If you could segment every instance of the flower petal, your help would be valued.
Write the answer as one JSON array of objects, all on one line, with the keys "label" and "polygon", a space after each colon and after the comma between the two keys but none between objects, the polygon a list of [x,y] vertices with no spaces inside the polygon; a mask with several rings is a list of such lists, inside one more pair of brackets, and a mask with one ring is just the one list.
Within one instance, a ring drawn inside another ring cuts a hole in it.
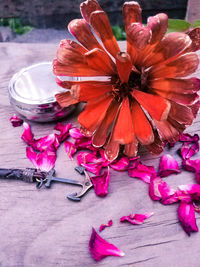
[{"label": "flower petal", "polygon": [[65,150],[68,155],[70,159],[72,159],[74,154],[78,151],[77,150],[76,146],[72,143],[68,141],[65,141],[64,146],[65,146]]},{"label": "flower petal", "polygon": [[150,180],[152,176],[156,176],[156,172],[154,167],[152,166],[143,165],[140,161],[134,161],[132,165],[132,166],[129,167],[128,172],[129,176],[135,178],[139,178],[146,183],[150,183]]},{"label": "flower petal", "polygon": [[19,118],[18,117],[15,113],[10,119],[10,123],[11,122],[13,127],[18,127],[22,125],[23,124],[23,120]]},{"label": "flower petal", "polygon": [[160,13],[155,16],[151,17],[148,18],[147,26],[151,29],[152,33],[151,44],[154,44],[160,41],[161,41],[165,34],[167,30],[168,26],[168,17],[167,15],[163,13]]},{"label": "flower petal", "polygon": [[103,11],[98,10],[91,13],[89,21],[91,26],[95,31],[100,38],[104,46],[109,53],[114,57],[116,57],[117,53],[120,52],[120,49],[116,39],[113,34],[111,26],[108,18],[105,12]]},{"label": "flower petal", "polygon": [[162,141],[168,140],[166,141],[173,143],[177,141],[178,141],[179,137],[179,133],[177,129],[176,129],[167,121],[158,121],[154,120],[154,122],[158,131],[158,133]]},{"label": "flower petal", "polygon": [[42,170],[40,171],[44,171],[49,172],[54,167],[56,159],[56,151],[52,149],[47,149],[47,150],[40,153],[36,153],[33,149],[32,147],[27,147],[26,150],[26,154],[28,159],[33,163],[36,168]]},{"label": "flower petal", "polygon": [[[98,127],[105,116],[107,110],[113,98],[113,97],[109,95],[108,95],[103,96],[103,97],[89,101],[84,111],[80,114],[78,118],[78,122],[85,128],[90,131],[95,131],[97,127]],[[98,114],[98,118],[97,116],[96,114]]]},{"label": "flower petal", "polygon": [[107,224],[101,224],[99,228],[99,232],[103,231],[106,227],[109,227],[113,225],[113,221],[111,220],[109,220]]},{"label": "flower petal", "polygon": [[138,225],[143,224],[144,220],[148,219],[150,217],[155,213],[152,212],[148,212],[150,213],[138,214],[133,214],[135,215],[130,214],[129,216],[124,216],[120,218],[120,222],[124,222],[127,221],[132,224],[134,225]]},{"label": "flower petal", "polygon": [[153,143],[146,146],[146,147],[150,152],[151,153],[155,155],[158,155],[162,153],[164,147],[164,143],[161,140],[159,136],[157,131],[155,129],[154,131],[154,141]]},{"label": "flower petal", "polygon": [[182,159],[189,159],[199,151],[199,143],[195,143],[191,145],[187,142],[184,142],[181,148],[180,147],[180,152]]},{"label": "flower petal", "polygon": [[98,42],[91,31],[87,22],[83,19],[73,19],[68,25],[68,29],[71,34],[83,45],[86,49],[91,50],[95,48],[103,49],[102,48],[102,47]]},{"label": "flower petal", "polygon": [[188,34],[192,41],[192,43],[188,50],[189,51],[196,51],[200,49],[200,27],[198,27],[194,29],[189,32]]},{"label": "flower petal", "polygon": [[130,107],[129,98],[127,97],[123,99],[119,112],[115,125],[113,131],[113,139],[121,144],[127,144],[132,142],[133,140],[134,132],[133,128],[132,117]]},{"label": "flower petal", "polygon": [[129,164],[129,158],[127,157],[121,157],[119,160],[115,161],[112,163],[110,165],[111,168],[117,171],[123,171],[128,170]]},{"label": "flower petal", "polygon": [[92,228],[92,232],[89,243],[89,248],[91,255],[92,256],[94,260],[99,261],[104,258],[108,256],[124,256],[124,253],[119,249],[112,244],[101,238],[96,232],[94,228]]},{"label": "flower petal", "polygon": [[79,129],[74,127],[74,128],[69,129],[69,134],[72,138],[77,139],[84,138],[83,134],[81,133]]},{"label": "flower petal", "polygon": [[82,137],[84,138],[76,139],[75,144],[75,145],[77,149],[81,149],[85,148],[83,149],[88,149],[95,152],[96,151],[98,150],[96,148],[92,146],[92,139],[87,137]]},{"label": "flower petal", "polygon": [[108,75],[109,76],[113,75],[116,71],[115,66],[113,62],[108,54],[102,50],[97,48],[95,48],[89,51],[90,52],[85,53],[85,58],[87,63],[89,67],[96,70],[100,72],[104,75]]},{"label": "flower petal", "polygon": [[102,9],[96,0],[89,0],[82,2],[80,5],[80,9],[82,16],[87,22],[89,25],[90,17],[91,13],[97,10],[103,11],[102,10]]},{"label": "flower petal", "polygon": [[31,145],[34,149],[41,152],[46,150],[50,147],[54,147],[54,144],[56,140],[54,139],[56,139],[56,135],[54,134],[50,134],[46,136],[38,139],[34,139],[33,143]]},{"label": "flower petal", "polygon": [[[159,120],[166,120],[168,116],[169,111],[171,106],[169,102],[165,99],[159,96],[146,93],[138,90],[134,90],[132,93],[132,95],[139,103],[154,119]],[[154,104],[157,103],[156,105]]]},{"label": "flower petal", "polygon": [[98,158],[93,154],[88,152],[84,152],[83,151],[79,152],[76,159],[79,165],[81,165],[87,163],[98,163],[100,162]]},{"label": "flower petal", "polygon": [[152,128],[146,116],[141,108],[137,102],[134,102],[132,108],[133,127],[134,129],[135,134],[139,142],[145,145],[147,145],[153,143],[154,139]]},{"label": "flower petal", "polygon": [[125,30],[129,27],[128,26],[135,22],[139,22],[142,23],[142,18],[141,13],[142,11],[138,2],[132,1],[130,2],[125,2],[123,5],[123,18],[124,22]]},{"label": "flower petal", "polygon": [[171,108],[169,114],[170,117],[179,123],[183,123],[187,125],[188,125],[192,124],[194,117],[194,116],[191,109],[188,107],[184,105],[181,105],[172,101],[171,102]]},{"label": "flower petal", "polygon": [[152,34],[150,28],[146,27],[139,23],[132,23],[127,29],[127,35],[129,40],[136,49],[142,50],[150,43]]},{"label": "flower petal", "polygon": [[91,180],[94,186],[94,189],[97,196],[104,197],[108,194],[109,177],[110,174],[109,167],[107,172],[106,170],[102,175],[96,176],[91,177]]},{"label": "flower petal", "polygon": [[165,154],[164,156],[163,154],[160,160],[159,170],[158,175],[162,177],[165,177],[171,174],[177,174],[181,172],[177,161],[169,154]]},{"label": "flower petal", "polygon": [[59,93],[55,95],[57,101],[61,107],[67,107],[74,104],[78,103],[78,101],[72,96],[70,91],[66,91],[66,92]]},{"label": "flower petal", "polygon": [[21,137],[23,141],[29,145],[32,145],[34,141],[34,136],[32,132],[29,124],[25,122],[23,123],[24,131]]},{"label": "flower petal", "polygon": [[120,104],[121,103],[114,99],[113,99],[109,106],[107,110],[104,118],[95,132],[93,138],[92,142],[95,147],[100,147],[104,145],[109,134],[110,128],[113,123],[115,120],[116,116],[117,116]]},{"label": "flower petal", "polygon": [[198,230],[198,228],[196,224],[195,214],[195,210],[193,204],[191,203],[181,202],[178,209],[178,217],[181,224],[183,228],[188,235],[190,235],[191,232],[197,232]]},{"label": "flower petal", "polygon": [[129,54],[124,52],[121,52],[116,55],[116,64],[119,77],[120,77],[121,83],[128,83],[129,77],[133,66],[132,65],[131,58]]},{"label": "flower petal", "polygon": [[153,66],[152,67],[149,71],[149,75],[151,79],[164,78],[168,78],[185,77],[193,73],[197,69],[199,62],[199,60],[197,54],[193,52],[182,55],[173,61],[165,64],[161,63]]},{"label": "flower petal", "polygon": [[63,142],[69,135],[69,131],[72,126],[72,125],[73,124],[69,123],[65,125],[61,123],[57,123],[57,125],[53,128],[56,130],[60,132],[57,136],[59,141],[59,142]]},{"label": "flower petal", "polygon": [[174,191],[172,190],[171,189],[167,183],[162,180],[159,176],[152,176],[150,180],[149,190],[149,194],[153,201],[154,200],[161,200],[165,199],[174,194]]},{"label": "flower petal", "polygon": [[198,134],[194,134],[193,136],[187,133],[184,133],[180,135],[180,137],[179,141],[184,142],[190,142],[188,143],[194,142],[198,142],[199,140],[199,135]]},{"label": "flower petal", "polygon": [[135,157],[137,155],[138,147],[138,141],[134,134],[133,138],[133,142],[129,144],[125,144],[123,153],[129,157]]}]

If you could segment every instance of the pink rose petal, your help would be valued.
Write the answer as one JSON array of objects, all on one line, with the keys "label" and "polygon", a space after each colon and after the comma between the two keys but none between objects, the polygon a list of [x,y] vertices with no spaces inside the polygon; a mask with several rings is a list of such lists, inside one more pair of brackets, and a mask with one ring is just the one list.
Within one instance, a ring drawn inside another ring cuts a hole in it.
[{"label": "pink rose petal", "polygon": [[177,161],[172,156],[168,154],[166,154],[162,156],[160,160],[159,170],[158,175],[162,177],[165,177],[171,174],[177,174],[181,172]]},{"label": "pink rose petal", "polygon": [[31,146],[36,150],[41,152],[46,150],[47,149],[51,146],[54,146],[54,143],[56,138],[55,134],[50,134],[46,136],[38,139],[34,139],[32,144]]},{"label": "pink rose petal", "polygon": [[109,180],[109,176],[110,172],[108,167],[108,171],[105,171],[102,175],[96,176],[91,177],[91,180],[94,186],[94,189],[97,196],[104,197],[107,195],[108,191]]},{"label": "pink rose petal", "polygon": [[138,161],[134,161],[131,167],[129,167],[128,173],[130,177],[136,178],[140,178],[142,180],[146,183],[150,183],[150,179],[151,177],[156,175],[156,172],[154,167],[152,166],[143,165],[140,161],[136,160]]},{"label": "pink rose petal", "polygon": [[135,215],[130,214],[129,216],[124,216],[120,218],[120,222],[124,222],[127,221],[132,224],[134,225],[138,225],[143,224],[144,220],[145,220],[150,217],[155,213],[152,212],[148,212],[150,213],[140,214],[133,214]]},{"label": "pink rose petal", "polygon": [[84,138],[83,134],[82,134],[78,128],[72,128],[69,130],[69,134],[72,138],[77,139]]},{"label": "pink rose petal", "polygon": [[198,228],[196,224],[195,213],[195,209],[192,203],[182,202],[181,202],[178,209],[178,218],[183,228],[188,235],[190,235],[191,232],[197,232],[198,230]]},{"label": "pink rose petal", "polygon": [[109,227],[113,225],[113,221],[111,220],[109,220],[107,224],[101,224],[99,228],[99,232],[103,231],[106,227]]},{"label": "pink rose petal", "polygon": [[69,135],[69,130],[72,126],[73,125],[69,123],[65,125],[61,123],[57,123],[57,125],[53,128],[56,130],[60,132],[61,133],[57,135],[58,140],[60,143],[64,141],[65,141],[65,140]]},{"label": "pink rose petal", "polygon": [[180,137],[179,141],[184,142],[198,142],[199,140],[199,136],[196,134],[193,135],[193,136],[189,134],[185,133],[187,134],[181,134]]},{"label": "pink rose petal", "polygon": [[64,146],[65,146],[65,150],[68,155],[70,159],[72,159],[74,154],[78,151],[77,150],[74,144],[68,141],[65,141]]},{"label": "pink rose petal", "polygon": [[10,123],[11,122],[13,127],[18,127],[22,125],[23,124],[23,120],[19,118],[18,117],[15,113],[10,119]]},{"label": "pink rose petal", "polygon": [[121,158],[118,160],[117,160],[110,164],[110,167],[117,171],[123,171],[128,170],[129,164],[129,158],[127,157],[123,157]]},{"label": "pink rose petal", "polygon": [[93,154],[89,152],[84,152],[82,151],[78,153],[77,157],[77,161],[79,165],[89,163],[98,163],[100,162],[98,158]]},{"label": "pink rose petal", "polygon": [[153,201],[154,200],[160,200],[167,199],[167,198],[175,193],[174,190],[171,189],[167,183],[163,181],[160,177],[156,176],[152,176],[150,180],[149,190],[149,194]]},{"label": "pink rose petal", "polygon": [[32,145],[34,141],[34,136],[32,132],[29,124],[25,122],[23,123],[24,131],[21,137],[23,141],[29,145]]},{"label": "pink rose petal", "polygon": [[177,190],[174,194],[172,194],[165,198],[161,199],[161,203],[165,205],[168,205],[179,202],[180,201],[191,202],[191,198],[190,195],[181,190]]},{"label": "pink rose petal", "polygon": [[48,172],[54,167],[56,159],[56,151],[50,149],[42,152],[38,153],[35,152],[32,147],[27,147],[26,150],[27,158],[33,163],[36,168],[42,170],[40,171],[44,171]]},{"label": "pink rose petal", "polygon": [[89,243],[89,250],[94,260],[99,261],[104,258],[108,256],[118,256],[118,257],[126,255],[123,252],[112,244],[108,242],[102,238],[98,235],[94,228],[92,228],[92,232]]},{"label": "pink rose petal", "polygon": [[98,150],[98,149],[92,146],[92,140],[90,136],[90,138],[84,137],[83,138],[77,139],[76,138],[75,145],[77,148],[78,149],[88,149],[94,152],[97,152]]},{"label": "pink rose petal", "polygon": [[98,176],[100,175],[102,168],[102,164],[100,163],[88,163],[86,164],[82,163],[81,166],[82,166],[88,171]]},{"label": "pink rose petal", "polygon": [[180,185],[178,188],[187,195],[189,195],[192,199],[194,201],[200,201],[200,185],[196,184],[189,184],[185,185]]},{"label": "pink rose petal", "polygon": [[188,159],[189,159],[199,151],[199,144],[198,142],[191,144],[189,142],[185,142],[180,149],[180,153],[183,160]]}]

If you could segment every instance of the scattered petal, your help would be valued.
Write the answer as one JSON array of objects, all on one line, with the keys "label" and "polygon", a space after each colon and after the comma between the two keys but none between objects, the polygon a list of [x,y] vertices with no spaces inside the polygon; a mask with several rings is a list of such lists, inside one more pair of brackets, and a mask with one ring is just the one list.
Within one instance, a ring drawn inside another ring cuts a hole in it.
[{"label": "scattered petal", "polygon": [[75,154],[77,150],[74,144],[68,141],[67,140],[64,144],[66,152],[68,155],[70,159],[72,159],[74,154]]},{"label": "scattered petal", "polygon": [[135,215],[130,214],[129,216],[124,216],[120,218],[120,222],[124,222],[127,221],[132,224],[135,225],[143,224],[144,220],[148,219],[150,217],[155,213],[151,212],[148,212],[150,213],[140,214],[133,214]]},{"label": "scattered petal", "polygon": [[179,141],[184,142],[198,142],[199,141],[199,137],[198,134],[194,134],[193,136],[187,133],[185,135],[184,133],[180,135],[180,137]]},{"label": "scattered petal", "polygon": [[11,122],[13,127],[18,127],[22,125],[23,124],[23,120],[19,118],[18,118],[16,114],[15,114],[10,118],[10,122]]},{"label": "scattered petal", "polygon": [[163,155],[160,160],[159,170],[158,175],[162,177],[165,177],[171,174],[177,174],[181,172],[177,161],[172,156],[168,154],[164,155]]},{"label": "scattered petal", "polygon": [[152,166],[143,165],[140,161],[134,161],[131,167],[129,167],[128,173],[130,177],[136,178],[140,178],[142,180],[146,183],[150,183],[150,179],[151,177],[156,175],[156,172],[154,167]]},{"label": "scattered petal", "polygon": [[32,145],[34,141],[34,136],[32,132],[29,124],[25,122],[23,123],[24,131],[21,137],[23,141],[29,145]]},{"label": "scattered petal", "polygon": [[123,171],[128,170],[129,162],[129,158],[127,157],[123,157],[121,158],[117,161],[116,159],[112,164],[111,162],[110,167],[114,169],[115,170],[119,171]]},{"label": "scattered petal", "polygon": [[72,138],[77,139],[84,138],[83,134],[82,134],[78,128],[72,128],[69,130],[69,134]]},{"label": "scattered petal", "polygon": [[124,256],[125,254],[119,249],[112,244],[108,242],[102,238],[98,235],[94,228],[92,228],[92,232],[89,243],[89,250],[91,254],[91,256],[95,259],[93,260],[99,261],[105,257],[110,256]]},{"label": "scattered petal", "polygon": [[96,176],[91,177],[92,182],[94,186],[94,188],[96,195],[100,196],[101,197],[105,197],[107,195],[108,191],[109,180],[109,176],[110,172],[108,167],[108,171],[105,171],[102,175]]},{"label": "scattered petal", "polygon": [[188,159],[189,159],[199,151],[199,144],[198,142],[192,143],[188,142],[184,142],[182,145],[182,147],[180,149],[180,153],[183,160]]},{"label": "scattered petal", "polygon": [[113,221],[111,220],[109,220],[107,224],[101,224],[99,229],[100,233],[102,231],[107,227],[109,227],[113,225]]},{"label": "scattered petal", "polygon": [[58,123],[58,124],[53,128],[61,133],[58,135],[57,136],[58,140],[60,143],[64,141],[65,141],[65,140],[69,135],[69,130],[72,126],[72,124],[68,123],[70,124],[63,125],[62,123]]},{"label": "scattered petal", "polygon": [[54,144],[56,140],[55,141],[56,137],[55,134],[50,134],[46,136],[38,139],[34,139],[32,144],[31,146],[36,150],[41,152],[46,150],[47,149],[51,146],[54,146]]},{"label": "scattered petal", "polygon": [[149,190],[149,194],[153,201],[154,200],[161,200],[165,199],[174,194],[174,190],[171,189],[167,183],[162,180],[159,176],[152,176],[150,180]]},{"label": "scattered petal", "polygon": [[191,232],[197,232],[198,230],[198,228],[196,224],[195,214],[195,210],[193,204],[191,203],[181,202],[178,209],[178,217],[181,224],[183,228],[188,235],[190,235]]}]

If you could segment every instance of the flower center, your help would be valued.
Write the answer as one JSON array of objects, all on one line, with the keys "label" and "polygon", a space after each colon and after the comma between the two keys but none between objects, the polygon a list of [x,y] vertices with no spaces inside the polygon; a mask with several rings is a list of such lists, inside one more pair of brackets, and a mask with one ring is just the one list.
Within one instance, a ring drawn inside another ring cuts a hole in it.
[{"label": "flower center", "polygon": [[123,98],[127,97],[132,98],[132,94],[133,90],[139,90],[145,92],[148,90],[146,82],[147,80],[147,75],[148,73],[143,70],[139,71],[133,71],[133,69],[130,73],[129,78],[127,83],[122,83],[118,75],[113,76],[111,79],[111,80],[113,87],[112,91],[117,101],[121,101]]}]

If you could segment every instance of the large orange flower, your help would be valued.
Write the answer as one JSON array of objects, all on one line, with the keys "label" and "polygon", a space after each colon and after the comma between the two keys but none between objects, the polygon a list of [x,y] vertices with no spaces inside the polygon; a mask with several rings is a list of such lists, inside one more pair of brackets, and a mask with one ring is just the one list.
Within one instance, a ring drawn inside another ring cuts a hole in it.
[{"label": "large orange flower", "polygon": [[[186,126],[191,124],[198,111],[199,105],[197,92],[200,88],[200,80],[190,75],[197,69],[199,62],[198,57],[195,51],[200,48],[199,41],[199,28],[194,30],[190,34],[180,33],[170,33],[165,36],[168,26],[168,16],[162,13],[148,19],[147,27],[142,26],[141,11],[138,2],[126,2],[123,6],[123,13],[125,28],[127,36],[127,52],[121,52],[113,33],[107,15],[101,8],[96,0],[89,0],[82,3],[80,7],[83,18],[70,21],[68,29],[80,43],[68,40],[61,41],[57,54],[57,58],[53,64],[55,74],[59,76],[96,77],[92,79],[85,78],[81,81],[67,82],[57,81],[64,88],[71,88],[71,90],[57,95],[56,97],[61,106],[68,106],[82,101],[87,103],[83,112],[79,115],[78,120],[82,127],[83,133],[93,137],[93,145],[97,147],[104,146],[106,155],[109,160],[115,159],[119,152],[120,145],[124,145],[124,153],[129,156],[136,156],[138,143],[145,145],[152,153],[161,153],[163,148],[163,141],[175,142]],[[95,38],[91,28],[99,38]]]}]

